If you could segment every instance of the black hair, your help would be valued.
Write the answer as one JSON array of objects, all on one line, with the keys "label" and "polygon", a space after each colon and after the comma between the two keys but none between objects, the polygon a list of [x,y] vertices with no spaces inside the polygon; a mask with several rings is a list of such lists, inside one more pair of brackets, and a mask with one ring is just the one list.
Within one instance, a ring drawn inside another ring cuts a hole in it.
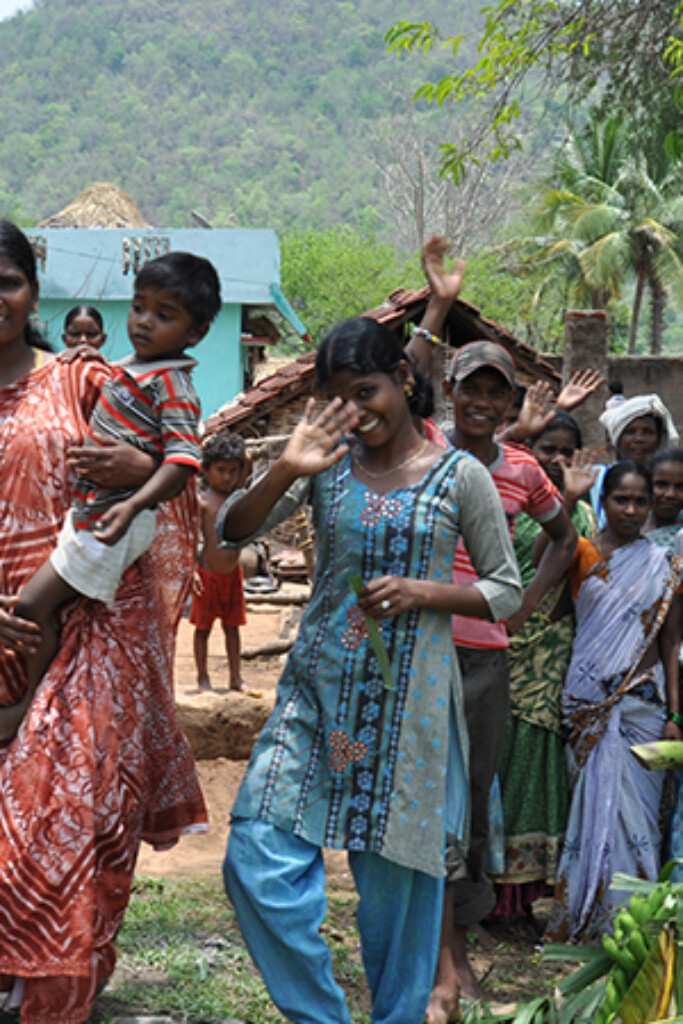
[{"label": "black hair", "polygon": [[431,417],[435,411],[434,388],[432,382],[426,377],[413,361],[406,354],[406,360],[409,364],[415,381],[413,393],[408,399],[409,408],[412,414],[423,419]]},{"label": "black hair", "polygon": [[549,432],[560,429],[568,430],[573,435],[576,449],[581,449],[583,446],[581,430],[576,420],[567,411],[559,410],[550,421],[543,429],[530,439],[530,445],[532,446],[542,437]]},{"label": "black hair", "polygon": [[205,473],[211,465],[219,461],[237,460],[243,466],[246,458],[246,452],[244,440],[240,435],[226,431],[221,431],[207,438],[202,445],[201,458],[201,468]]},{"label": "black hair", "polygon": [[434,407],[434,393],[432,385],[404,353],[402,339],[386,326],[369,317],[355,317],[341,322],[330,330],[319,347],[315,363],[317,385],[321,390],[334,375],[345,370],[360,374],[381,373],[394,377],[402,360],[408,363],[415,381],[412,393],[406,396],[410,414],[425,418],[432,414]]},{"label": "black hair", "polygon": [[191,317],[194,325],[199,326],[213,321],[221,309],[221,289],[219,277],[213,265],[209,260],[191,253],[183,252],[170,252],[144,264],[135,277],[135,290],[148,288],[168,291],[174,295]]},{"label": "black hair", "polygon": [[616,462],[610,467],[604,477],[601,492],[601,501],[608,497],[611,492],[616,489],[626,475],[633,474],[640,476],[645,482],[648,495],[652,500],[653,492],[652,475],[648,469],[641,464],[629,459],[624,459]]},{"label": "black hair", "polygon": [[[0,219],[0,255],[4,256],[22,272],[32,287],[38,286],[36,259],[32,245],[26,235],[13,223],[5,219]],[[26,325],[24,333],[26,343],[32,347],[47,351],[52,351],[51,345],[29,318]]]},{"label": "black hair", "polygon": [[72,308],[66,315],[64,323],[64,331],[67,331],[72,322],[76,319],[82,317],[88,317],[94,321],[102,332],[104,329],[104,324],[102,316],[98,309],[93,306],[85,304],[81,304]]},{"label": "black hair", "polygon": [[615,378],[609,381],[608,386],[609,391],[612,395],[616,395],[623,394],[623,385],[621,380]]},{"label": "black hair", "polygon": [[656,467],[661,464],[667,462],[676,462],[683,465],[683,450],[678,448],[671,448],[658,451],[653,457],[650,462],[650,471],[653,475]]}]

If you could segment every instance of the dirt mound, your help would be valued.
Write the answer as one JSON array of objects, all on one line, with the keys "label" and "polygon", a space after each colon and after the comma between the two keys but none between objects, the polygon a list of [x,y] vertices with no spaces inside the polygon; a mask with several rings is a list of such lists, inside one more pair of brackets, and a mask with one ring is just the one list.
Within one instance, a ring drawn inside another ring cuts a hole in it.
[{"label": "dirt mound", "polygon": [[[224,758],[239,760],[248,759],[254,742],[274,705],[276,685],[284,663],[284,657],[244,659],[242,663],[242,676],[247,688],[245,694],[228,690],[227,662],[222,631],[217,624],[211,635],[209,651],[209,672],[213,689],[207,692],[198,692],[193,653],[193,627],[183,618],[179,630],[175,668],[175,694],[180,722],[189,740],[197,760]],[[249,611],[247,625],[241,632],[242,648],[252,650],[279,638],[287,629],[291,610],[268,606]]]}]

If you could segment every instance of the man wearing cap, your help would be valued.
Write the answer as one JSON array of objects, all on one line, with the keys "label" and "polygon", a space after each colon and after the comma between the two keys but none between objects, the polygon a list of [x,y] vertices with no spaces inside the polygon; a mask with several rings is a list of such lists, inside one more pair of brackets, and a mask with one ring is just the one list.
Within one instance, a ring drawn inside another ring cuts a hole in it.
[{"label": "man wearing cap", "polygon": [[[549,589],[561,580],[569,565],[576,545],[576,531],[563,507],[560,494],[527,448],[494,440],[515,392],[514,362],[506,348],[488,340],[467,343],[457,351],[443,389],[452,401],[455,423],[448,442],[471,453],[489,468],[500,495],[512,535],[517,515],[523,511],[538,521],[550,539],[531,584],[525,591],[522,608],[506,625],[453,617],[453,636],[461,663],[466,715],[471,742],[470,761],[471,833],[466,863],[451,846],[447,853],[447,873],[444,918],[437,976],[427,1016],[431,1024],[445,1024],[457,1001],[458,993],[473,1000],[484,996],[466,956],[466,929],[480,922],[495,905],[495,893],[483,869],[488,840],[489,792],[497,769],[508,712],[509,686],[507,663],[508,632],[519,628]],[[444,269],[445,247],[435,239],[424,248],[423,261],[432,291],[424,320],[407,350],[423,371],[428,371],[433,349],[450,306],[459,293],[463,268],[460,264],[452,275]],[[462,542],[456,551],[453,579],[460,584],[477,577]]]}]

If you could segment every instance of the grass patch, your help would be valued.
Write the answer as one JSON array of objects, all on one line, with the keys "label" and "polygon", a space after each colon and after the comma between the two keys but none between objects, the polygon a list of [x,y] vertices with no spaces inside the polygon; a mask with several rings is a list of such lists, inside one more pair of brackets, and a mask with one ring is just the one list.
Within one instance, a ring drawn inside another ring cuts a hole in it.
[{"label": "grass patch", "polygon": [[[285,1019],[275,1010],[261,978],[244,946],[233,910],[227,903],[220,880],[179,881],[139,878],[135,880],[131,901],[117,940],[118,960],[116,972],[96,1005],[93,1021],[103,1024],[115,1017],[137,1013],[167,1014],[176,1020],[196,1024],[215,1024],[231,1017],[250,1024],[284,1024]],[[369,1002],[354,923],[356,896],[352,893],[329,894],[328,916],[323,931],[333,956],[335,975],[345,991],[355,1023],[369,1023]]]},{"label": "grass patch", "polygon": [[[231,1018],[250,1024],[285,1024],[285,1019],[274,1008],[261,978],[244,946],[233,910],[227,902],[220,880],[176,881],[140,877],[135,881],[130,905],[117,941],[118,961],[116,972],[96,1005],[92,1024],[107,1024],[117,1017],[142,1013],[167,1015],[184,1024],[218,1024]],[[543,963],[535,946],[539,939],[525,925],[491,927],[489,943],[471,936],[469,954],[473,966],[493,1002],[506,1004],[522,1002],[552,990],[559,976],[570,972],[572,965],[558,971],[558,963]],[[370,1024],[370,1007],[355,925],[356,895],[353,891],[328,889],[328,916],[321,930],[332,952],[335,975],[347,995],[354,1024]]]}]

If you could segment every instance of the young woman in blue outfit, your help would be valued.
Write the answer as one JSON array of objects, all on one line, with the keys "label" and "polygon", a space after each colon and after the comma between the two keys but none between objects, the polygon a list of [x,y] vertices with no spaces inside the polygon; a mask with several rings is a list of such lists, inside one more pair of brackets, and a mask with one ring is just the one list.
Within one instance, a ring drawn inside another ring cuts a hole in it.
[{"label": "young woman in blue outfit", "polygon": [[[424,413],[423,388],[392,332],[370,319],[359,318],[339,324],[323,341],[316,362],[317,382],[330,402],[319,412],[310,401],[283,454],[251,489],[228,498],[217,522],[218,535],[234,546],[270,529],[306,500],[312,505],[317,543],[317,568],[311,600],[280,682],[275,709],[258,741],[235,805],[223,876],[246,940],[276,1004],[290,1020],[304,1024],[350,1024],[345,995],[333,977],[328,949],[319,931],[326,909],[322,847],[346,848],[359,895],[358,920],[363,957],[372,997],[372,1020],[384,1024],[422,1024],[434,975],[440,930],[446,829],[467,841],[467,742],[458,663],[451,638],[450,616],[454,613],[497,620],[509,616],[520,604],[520,585],[500,500],[485,468],[463,452],[442,449],[421,435],[413,416]],[[451,583],[455,544],[462,533],[481,580],[468,586]],[[384,665],[378,651],[376,628],[385,651]]]}]

